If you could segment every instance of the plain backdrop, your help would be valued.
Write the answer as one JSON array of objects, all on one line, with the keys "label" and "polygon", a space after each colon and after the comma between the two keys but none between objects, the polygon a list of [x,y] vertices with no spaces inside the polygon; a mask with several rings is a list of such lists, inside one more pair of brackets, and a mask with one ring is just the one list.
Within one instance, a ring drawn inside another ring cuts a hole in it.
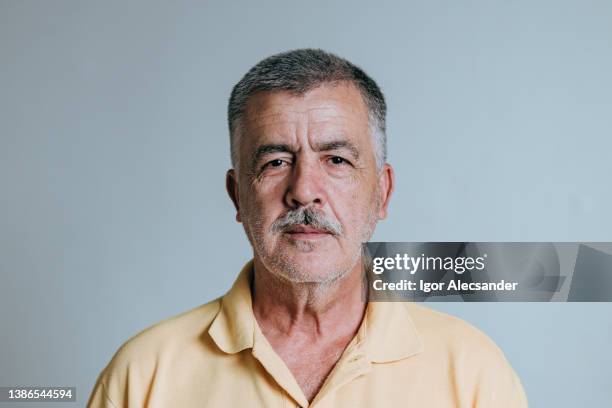
[{"label": "plain backdrop", "polygon": [[[257,1],[0,1],[0,386],[77,386],[78,406],[84,406],[96,377],[122,342],[147,326],[222,295],[252,253],[224,189],[224,175],[230,163],[225,109],[231,88],[250,67],[269,54],[300,47],[319,47],[337,53],[363,67],[381,86],[388,100],[389,160],[396,169],[397,185],[388,220],[379,224],[374,241],[612,241],[612,158],[612,3],[608,1],[521,0],[517,1]],[[533,407],[604,407],[612,398],[612,304],[472,304],[446,303],[432,306],[461,317],[482,329],[498,343],[521,378]]]}]

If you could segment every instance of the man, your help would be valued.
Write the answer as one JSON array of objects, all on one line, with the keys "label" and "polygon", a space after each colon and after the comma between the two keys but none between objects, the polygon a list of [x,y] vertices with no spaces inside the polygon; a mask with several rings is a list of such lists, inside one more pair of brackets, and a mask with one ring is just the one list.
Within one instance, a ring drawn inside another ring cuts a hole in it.
[{"label": "man", "polygon": [[385,100],[376,83],[361,70],[345,60],[320,50],[304,49],[271,56],[253,67],[233,89],[228,108],[233,169],[227,172],[227,190],[236,208],[236,220],[242,223],[253,248],[253,260],[245,266],[230,291],[221,298],[149,328],[124,344],[99,378],[89,402],[89,407],[298,407],[399,407],[526,407],[522,385],[498,349],[487,337],[462,321],[413,304],[369,302],[364,294],[364,264],[362,246],[371,236],[378,220],[385,218],[394,183],[393,169],[385,160]]}]

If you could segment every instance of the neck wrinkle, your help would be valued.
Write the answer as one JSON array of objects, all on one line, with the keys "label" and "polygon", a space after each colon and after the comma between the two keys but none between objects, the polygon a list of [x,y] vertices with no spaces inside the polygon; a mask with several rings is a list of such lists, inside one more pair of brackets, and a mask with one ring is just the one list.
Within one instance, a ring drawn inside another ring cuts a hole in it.
[{"label": "neck wrinkle", "polygon": [[363,294],[365,287],[363,270],[360,263],[342,277],[330,283],[296,283],[288,281],[266,270],[261,263],[255,260],[253,278],[251,285],[254,314],[264,333],[273,327],[275,331],[287,334],[297,331],[308,335],[317,337],[336,332],[339,328],[338,323],[342,325],[347,323],[358,326],[364,316],[366,304]]}]

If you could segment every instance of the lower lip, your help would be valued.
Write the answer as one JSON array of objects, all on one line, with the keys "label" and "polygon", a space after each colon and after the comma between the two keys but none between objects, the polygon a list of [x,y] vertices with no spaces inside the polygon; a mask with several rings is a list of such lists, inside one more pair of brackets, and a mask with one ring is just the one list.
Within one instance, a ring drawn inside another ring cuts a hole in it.
[{"label": "lower lip", "polygon": [[328,236],[331,234],[325,233],[304,233],[296,232],[294,233],[290,232],[286,234],[293,239],[306,240],[314,240],[323,238]]}]

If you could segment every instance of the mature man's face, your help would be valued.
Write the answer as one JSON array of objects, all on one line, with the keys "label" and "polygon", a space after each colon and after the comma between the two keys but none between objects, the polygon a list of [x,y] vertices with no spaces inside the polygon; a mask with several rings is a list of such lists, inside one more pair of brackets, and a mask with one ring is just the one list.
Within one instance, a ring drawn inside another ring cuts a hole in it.
[{"label": "mature man's face", "polygon": [[367,108],[358,89],[349,83],[323,85],[299,96],[284,91],[262,92],[250,97],[242,120],[239,138],[239,173],[228,172],[228,188],[238,210],[237,219],[242,222],[259,261],[271,272],[293,282],[330,282],[351,270],[360,259],[362,243],[370,238],[377,220],[384,217],[392,182],[392,173],[388,164],[378,173],[376,166],[373,141],[370,131]]}]

